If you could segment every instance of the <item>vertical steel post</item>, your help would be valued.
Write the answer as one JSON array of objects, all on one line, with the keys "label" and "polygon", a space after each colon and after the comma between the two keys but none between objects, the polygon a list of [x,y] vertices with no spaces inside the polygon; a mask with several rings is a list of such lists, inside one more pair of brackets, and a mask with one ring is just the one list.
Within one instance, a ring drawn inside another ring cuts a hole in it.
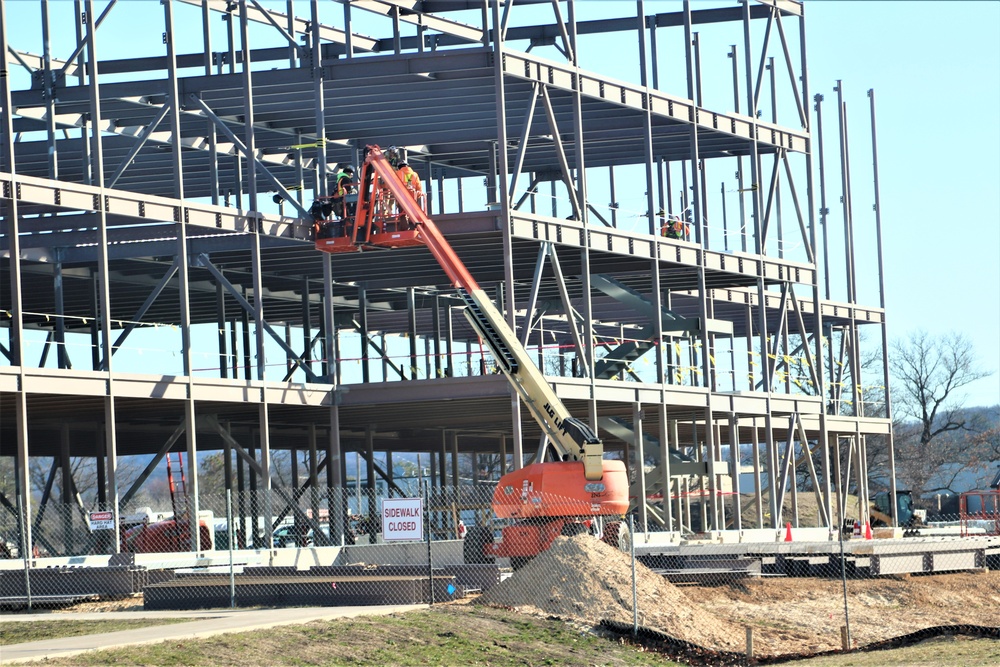
[{"label": "vertical steel post", "polygon": [[55,312],[54,334],[57,347],[57,366],[61,369],[67,369],[71,367],[69,356],[66,348],[64,294],[63,273],[63,249],[56,248],[54,252],[55,261],[53,263],[53,292]]},{"label": "vertical steel post", "polygon": [[[837,527],[833,520],[832,501],[832,468],[828,416],[825,404],[825,392],[824,385],[825,371],[823,366],[824,324],[821,292],[820,287],[818,240],[816,225],[816,200],[813,169],[814,143],[811,131],[812,125],[808,110],[808,103],[810,91],[806,51],[805,7],[799,21],[800,41],[800,79],[802,87],[801,107],[810,135],[805,159],[806,163],[807,203],[809,214],[809,241],[811,245],[813,261],[816,268],[812,288],[815,316],[812,333],[815,347],[813,358],[816,382],[815,392],[823,401],[819,416],[819,428],[818,443],[821,448],[822,484],[822,494],[831,528]],[[803,332],[802,346],[808,345],[807,333]],[[825,207],[825,189],[821,185],[821,193],[824,199],[820,207]],[[819,106],[817,101],[817,130],[819,126]],[[820,175],[824,172],[820,157]],[[821,211],[824,221],[826,213]]]},{"label": "vertical steel post", "polygon": [[[573,68],[573,104],[574,152],[576,175],[576,199],[579,204],[580,222],[585,230],[589,224],[589,205],[584,144],[584,133],[582,113],[583,98],[576,14],[576,0],[568,1],[567,22],[567,32],[571,48],[571,64]],[[590,387],[590,398],[588,402],[588,419],[590,428],[597,432],[597,406],[594,370],[595,364],[594,331],[590,260],[590,234],[585,232],[583,247],[581,251],[581,277],[582,309],[584,333],[582,346],[584,366],[587,370]],[[573,316],[569,313],[570,323]]]},{"label": "vertical steel post", "polygon": [[[91,164],[90,147],[87,139],[88,133],[88,125],[87,120],[83,118],[80,129],[80,139],[82,182],[86,184],[91,184],[90,174]],[[74,21],[76,44],[80,45],[84,42],[83,23],[80,19],[83,14],[83,7],[82,0],[74,0],[74,16],[78,19]],[[85,60],[83,49],[78,49],[78,54],[76,60],[76,75],[80,83],[84,82]]]},{"label": "vertical steel post", "polygon": [[[506,303],[498,303],[498,308],[505,309],[508,326],[516,333],[516,316],[514,283],[513,250],[510,210],[511,205],[508,188],[509,161],[507,152],[506,105],[504,59],[503,23],[500,10],[501,0],[490,0],[492,31],[487,31],[487,18],[484,6],[483,25],[484,40],[491,36],[494,56],[494,84],[496,115],[496,125],[498,145],[493,151],[496,169],[491,170],[497,190],[492,200],[499,203],[498,217],[501,230],[504,256],[504,279]],[[512,389],[510,395],[514,461],[514,469],[520,469],[523,459],[523,434],[520,409],[520,400]]]},{"label": "vertical steel post", "polygon": [[[746,80],[747,112],[751,120],[752,129],[751,134],[751,190],[753,204],[754,236],[754,253],[761,256],[764,251],[762,237],[760,172],[759,155],[756,134],[757,105],[753,79],[750,19],[750,0],[742,0],[742,9],[744,33],[744,67]],[[777,483],[777,477],[775,473],[776,460],[771,413],[772,378],[766,355],[768,348],[768,334],[766,304],[766,290],[762,275],[757,278],[758,318],[758,330],[762,380],[766,394],[765,403],[765,439],[767,443],[767,464],[769,479],[768,488],[774,489]],[[770,509],[773,527],[777,527],[776,521],[778,514],[776,493],[770,493]]]},{"label": "vertical steel post", "polygon": [[742,530],[741,482],[740,477],[742,468],[741,461],[739,430],[739,415],[733,411],[729,417],[730,473],[732,481],[732,495],[733,501],[732,514],[733,520],[732,529],[738,531]]},{"label": "vertical steel post", "polygon": [[670,438],[667,408],[661,390],[661,397],[657,405],[658,436],[660,440],[660,455],[662,475],[660,481],[662,488],[662,507],[664,523],[668,531],[674,530],[674,519],[672,497],[673,484],[670,457]]},{"label": "vertical steel post", "polygon": [[[702,212],[703,207],[702,176],[699,169],[701,164],[698,139],[699,107],[696,100],[700,95],[695,77],[694,60],[692,49],[697,43],[692,37],[691,9],[690,0],[684,0],[685,59],[687,79],[687,95],[695,106],[694,116],[690,126],[690,158],[691,182],[693,193],[691,205],[695,230],[696,242],[706,245],[708,236]],[[699,310],[702,323],[709,320],[709,297],[705,274],[705,264],[704,249],[698,252],[698,276]],[[712,390],[711,342],[707,329],[704,325],[700,331],[701,353],[701,369],[703,386]],[[718,522],[718,509],[717,478],[713,473],[710,477],[710,495],[709,500],[712,518],[712,529],[720,529]],[[704,411],[705,427],[705,443],[708,452],[715,453],[713,418],[711,408],[707,404]]]},{"label": "vertical steel post", "polygon": [[351,3],[346,1],[343,5],[344,28],[345,38],[345,58],[349,59],[353,58],[353,39],[351,13]]},{"label": "vertical steel post", "polygon": [[443,336],[441,316],[440,295],[435,295],[432,300],[433,304],[432,321],[434,332],[433,348],[434,362],[434,376],[437,378],[443,377],[442,340]]},{"label": "vertical steel post", "polygon": [[370,334],[368,326],[367,299],[367,291],[364,286],[358,286],[358,309],[359,333],[361,337],[360,343],[361,347],[359,351],[362,368],[362,382],[366,383],[370,382],[370,375],[368,349],[368,339]]},{"label": "vertical steel post", "polygon": [[[208,140],[210,185],[211,193],[211,201],[213,205],[218,205],[220,192],[216,127],[210,118],[207,122],[206,131]],[[212,15],[209,3],[205,2],[202,6],[201,16],[202,20],[203,44],[203,64],[204,74],[207,78],[213,74],[213,59],[214,55],[211,50],[211,37],[210,20]]]},{"label": "vertical steel post", "polygon": [[[747,232],[746,209],[743,184],[743,155],[737,156],[737,169],[736,176],[740,218],[740,230],[741,250],[747,253]],[[739,70],[738,55],[736,45],[731,45],[729,55],[733,63],[733,79],[734,111],[738,114],[740,112]]]},{"label": "vertical steel post", "polygon": [[43,46],[43,68],[41,73],[44,78],[42,85],[42,90],[46,108],[45,126],[48,145],[48,166],[49,178],[57,181],[59,177],[58,164],[58,143],[56,139],[56,127],[55,123],[56,111],[56,87],[55,74],[52,69],[51,54],[49,14],[48,10],[49,0],[41,0],[41,26]]},{"label": "vertical steel post", "polygon": [[[868,95],[870,100],[871,138],[873,163],[874,204],[878,260],[878,272],[880,305],[884,313],[886,305],[884,277],[882,224],[881,215],[878,158],[875,91],[869,88]],[[885,417],[889,425],[889,432],[887,436],[890,480],[890,507],[896,508],[898,492],[895,467],[894,437],[892,429],[892,418],[888,350],[887,327],[883,317],[881,325],[881,340],[882,350]]]},{"label": "vertical steel post", "polygon": [[310,7],[312,11],[310,49],[312,58],[313,96],[313,104],[316,114],[316,165],[318,172],[315,192],[317,197],[324,197],[328,195],[326,153],[326,102],[323,96],[323,84],[325,77],[325,73],[323,69],[323,46],[320,40],[319,0],[310,0]]},{"label": "vertical steel post", "polygon": [[[418,359],[417,336],[418,338],[415,292],[414,287],[407,287],[407,294],[408,333],[409,345],[409,363],[410,379],[415,381],[418,377]],[[367,338],[363,344],[367,347]]]},{"label": "vertical steel post", "polygon": [[[110,281],[108,266],[108,251],[107,212],[104,203],[104,171],[102,138],[100,129],[101,109],[100,87],[97,69],[96,34],[93,0],[86,0],[88,83],[90,93],[92,176],[94,184],[99,188],[98,233],[98,295],[101,347],[101,369],[108,374],[107,391],[105,402],[106,461],[111,502],[115,518],[115,534],[119,533],[119,497],[116,474],[117,462],[115,392],[111,348],[111,324]],[[115,551],[120,551],[119,541],[115,540]]]},{"label": "vertical steel post", "polygon": [[862,386],[862,369],[860,364],[859,341],[855,312],[858,301],[856,275],[856,258],[854,248],[854,233],[852,212],[847,113],[842,81],[838,80],[835,90],[838,95],[838,102],[840,129],[840,145],[841,173],[843,193],[843,206],[845,225],[845,255],[847,271],[847,279],[848,301],[850,305],[850,322],[849,331],[850,355],[849,359],[851,371],[852,385],[851,393],[855,417],[864,416]]},{"label": "vertical steel post", "polygon": [[219,377],[223,379],[228,377],[229,356],[226,333],[227,323],[225,312],[225,301],[223,288],[221,284],[216,282],[216,318],[218,351]]},{"label": "vertical steel post", "polygon": [[269,434],[269,404],[265,385],[260,388],[260,402],[258,411],[260,443],[260,462],[261,473],[258,487],[263,490],[263,505],[261,509],[267,530],[266,535],[266,549],[273,549],[273,505],[271,476],[270,472],[271,452]]},{"label": "vertical steel post", "polygon": [[[252,270],[256,360],[257,380],[264,381],[266,376],[266,359],[263,302],[263,289],[260,235],[262,222],[258,211],[256,169],[254,161],[256,150],[254,127],[253,84],[249,38],[249,22],[246,0],[239,0],[242,67],[244,94],[244,139],[247,157],[245,161],[248,181],[247,223],[251,238]],[[265,432],[261,440],[267,440]]]},{"label": "vertical steel post", "polygon": [[302,327],[303,354],[304,364],[305,368],[312,369],[312,363],[313,359],[312,350],[312,310],[310,300],[310,283],[309,278],[304,276],[302,280],[302,295],[301,299]]},{"label": "vertical steel post", "polygon": [[188,497],[187,502],[192,551],[200,551],[197,450],[196,441],[195,409],[191,381],[191,328],[189,286],[189,271],[186,211],[183,201],[185,195],[183,179],[182,140],[180,125],[181,107],[178,92],[177,68],[174,35],[173,0],[163,0],[168,80],[168,102],[171,106],[171,132],[174,196],[178,203],[175,208],[177,215],[175,226],[177,237],[178,282],[181,329],[181,346],[183,374],[187,380],[185,410],[185,430],[189,471]]},{"label": "vertical steel post", "polygon": [[[632,409],[634,448],[634,462],[637,486],[638,490],[636,502],[640,526],[645,535],[648,528],[647,488],[644,467],[645,456],[643,426],[644,413],[640,402],[633,402]],[[634,529],[631,534],[634,542],[635,536]]]},{"label": "vertical steel post", "polygon": [[[645,180],[648,232],[655,237],[659,235],[657,210],[654,201],[654,161],[652,130],[651,90],[649,84],[645,30],[645,17],[643,0],[636,0],[637,34],[639,45],[640,73],[640,82],[644,89],[644,136]],[[654,255],[650,263],[651,292],[654,312],[658,314],[653,320],[654,335],[656,343],[655,352],[656,382],[662,385],[666,376],[662,319],[663,300],[661,290],[661,271],[659,261],[659,243],[656,242]],[[655,27],[651,21],[650,33],[654,35]],[[655,73],[655,50],[653,56]],[[662,404],[663,397],[659,399]]]},{"label": "vertical steel post", "polygon": [[[784,249],[780,183],[776,182],[774,193],[775,219],[775,226],[778,248],[778,258],[784,258]],[[777,112],[777,101],[776,80],[774,58],[769,56],[766,67],[769,73],[769,82],[771,105],[772,122],[778,125]],[[782,159],[781,151],[775,152],[775,160],[777,161]],[[786,382],[786,394],[787,392],[787,380]],[[780,176],[776,171],[776,175]]]}]

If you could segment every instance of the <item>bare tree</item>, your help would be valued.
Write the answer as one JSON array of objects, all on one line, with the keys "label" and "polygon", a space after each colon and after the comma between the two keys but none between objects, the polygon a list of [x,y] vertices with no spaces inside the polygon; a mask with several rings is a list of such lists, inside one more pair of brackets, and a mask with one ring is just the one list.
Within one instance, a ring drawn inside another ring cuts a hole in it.
[{"label": "bare tree", "polygon": [[895,430],[899,472],[915,493],[952,490],[962,471],[981,464],[987,453],[982,439],[974,436],[986,426],[975,417],[975,412],[964,409],[964,396],[960,390],[972,383],[993,374],[979,368],[971,341],[962,334],[954,332],[942,337],[934,337],[921,330],[910,335],[908,339],[893,344],[890,366],[894,380],[892,397],[898,421]]},{"label": "bare tree", "polygon": [[960,389],[980,379],[990,376],[992,372],[979,370],[971,341],[962,334],[953,332],[937,340],[921,330],[911,335],[907,341],[894,343],[890,366],[897,383],[893,391],[900,415],[916,419],[921,427],[919,443],[925,445],[943,433],[961,430],[971,430],[969,422],[963,410],[963,397],[956,394]]}]

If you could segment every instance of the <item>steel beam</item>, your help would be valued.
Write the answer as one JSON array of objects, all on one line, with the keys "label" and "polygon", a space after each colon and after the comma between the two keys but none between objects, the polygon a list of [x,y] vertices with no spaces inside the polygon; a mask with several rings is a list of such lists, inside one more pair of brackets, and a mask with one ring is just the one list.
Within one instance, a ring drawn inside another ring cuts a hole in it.
[{"label": "steel beam", "polygon": [[[254,168],[250,170],[251,191],[255,200],[256,194],[256,182],[253,174],[259,171],[275,188],[285,201],[290,202],[303,218],[311,218],[309,213],[258,158],[252,145],[244,144],[208,106],[198,97],[192,95],[188,97],[198,106],[233,143],[239,152],[250,161]],[[247,126],[248,137],[252,139],[252,117]],[[252,211],[256,211],[256,205],[254,204],[248,208]]]},{"label": "steel beam", "polygon": [[[304,355],[298,355],[286,344],[282,336],[271,327],[262,317],[262,295],[258,287],[254,298],[256,306],[250,304],[236,288],[210,260],[206,255],[202,254],[198,256],[197,266],[207,269],[225,288],[246,313],[253,313],[255,317],[255,323],[260,328],[259,339],[263,334],[264,330],[281,347],[292,361],[301,368],[311,382],[319,382],[320,378],[311,370],[304,359]],[[258,343],[258,379],[263,380],[263,373],[265,360],[262,351],[262,344]]]}]

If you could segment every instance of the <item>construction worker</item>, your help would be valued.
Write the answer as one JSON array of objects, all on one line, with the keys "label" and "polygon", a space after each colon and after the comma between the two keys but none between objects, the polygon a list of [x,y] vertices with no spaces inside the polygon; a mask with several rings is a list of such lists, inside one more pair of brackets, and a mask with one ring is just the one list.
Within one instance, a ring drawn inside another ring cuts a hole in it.
[{"label": "construction worker", "polygon": [[418,197],[422,194],[422,187],[420,179],[417,173],[405,162],[401,162],[398,166],[397,175],[406,187]]},{"label": "construction worker", "polygon": [[345,201],[345,196],[355,191],[354,178],[354,170],[352,166],[348,165],[336,174],[334,192],[331,197],[334,210],[341,219],[346,218],[348,214],[353,213],[353,211],[349,211]]},{"label": "construction worker", "polygon": [[[404,161],[399,163],[396,173],[401,182],[408,188],[419,206],[424,208],[424,197],[421,182],[417,173]],[[400,229],[410,229],[412,223],[405,214],[401,214],[399,221]]]},{"label": "construction worker", "polygon": [[672,239],[687,240],[690,232],[690,227],[685,221],[678,216],[671,214],[666,214],[661,208],[657,215],[660,221],[660,232],[661,236]]}]

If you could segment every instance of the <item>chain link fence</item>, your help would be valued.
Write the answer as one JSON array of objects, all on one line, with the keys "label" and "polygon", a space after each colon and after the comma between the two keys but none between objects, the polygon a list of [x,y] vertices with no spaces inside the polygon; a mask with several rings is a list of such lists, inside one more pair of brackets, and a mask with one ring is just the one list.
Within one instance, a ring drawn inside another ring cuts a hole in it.
[{"label": "chain link fence", "polygon": [[[410,499],[345,489],[273,489],[239,493],[201,493],[196,507],[186,497],[170,508],[126,506],[115,516],[112,509],[49,504],[35,510],[29,522],[17,508],[0,514],[4,556],[0,561],[0,604],[7,610],[49,608],[68,610],[189,609],[259,606],[470,603],[493,605],[573,619],[632,637],[655,636],[675,646],[746,656],[800,654],[867,645],[935,627],[1000,626],[1000,561],[1000,518],[994,493],[970,501],[955,518],[941,516],[904,529],[848,522],[840,529],[792,525],[699,533],[641,529],[635,516],[592,516],[577,502],[525,488],[512,489],[482,484],[440,489],[424,487]],[[504,520],[496,519],[494,494],[519,497],[521,510]],[[31,549],[23,548],[30,531]]]}]

